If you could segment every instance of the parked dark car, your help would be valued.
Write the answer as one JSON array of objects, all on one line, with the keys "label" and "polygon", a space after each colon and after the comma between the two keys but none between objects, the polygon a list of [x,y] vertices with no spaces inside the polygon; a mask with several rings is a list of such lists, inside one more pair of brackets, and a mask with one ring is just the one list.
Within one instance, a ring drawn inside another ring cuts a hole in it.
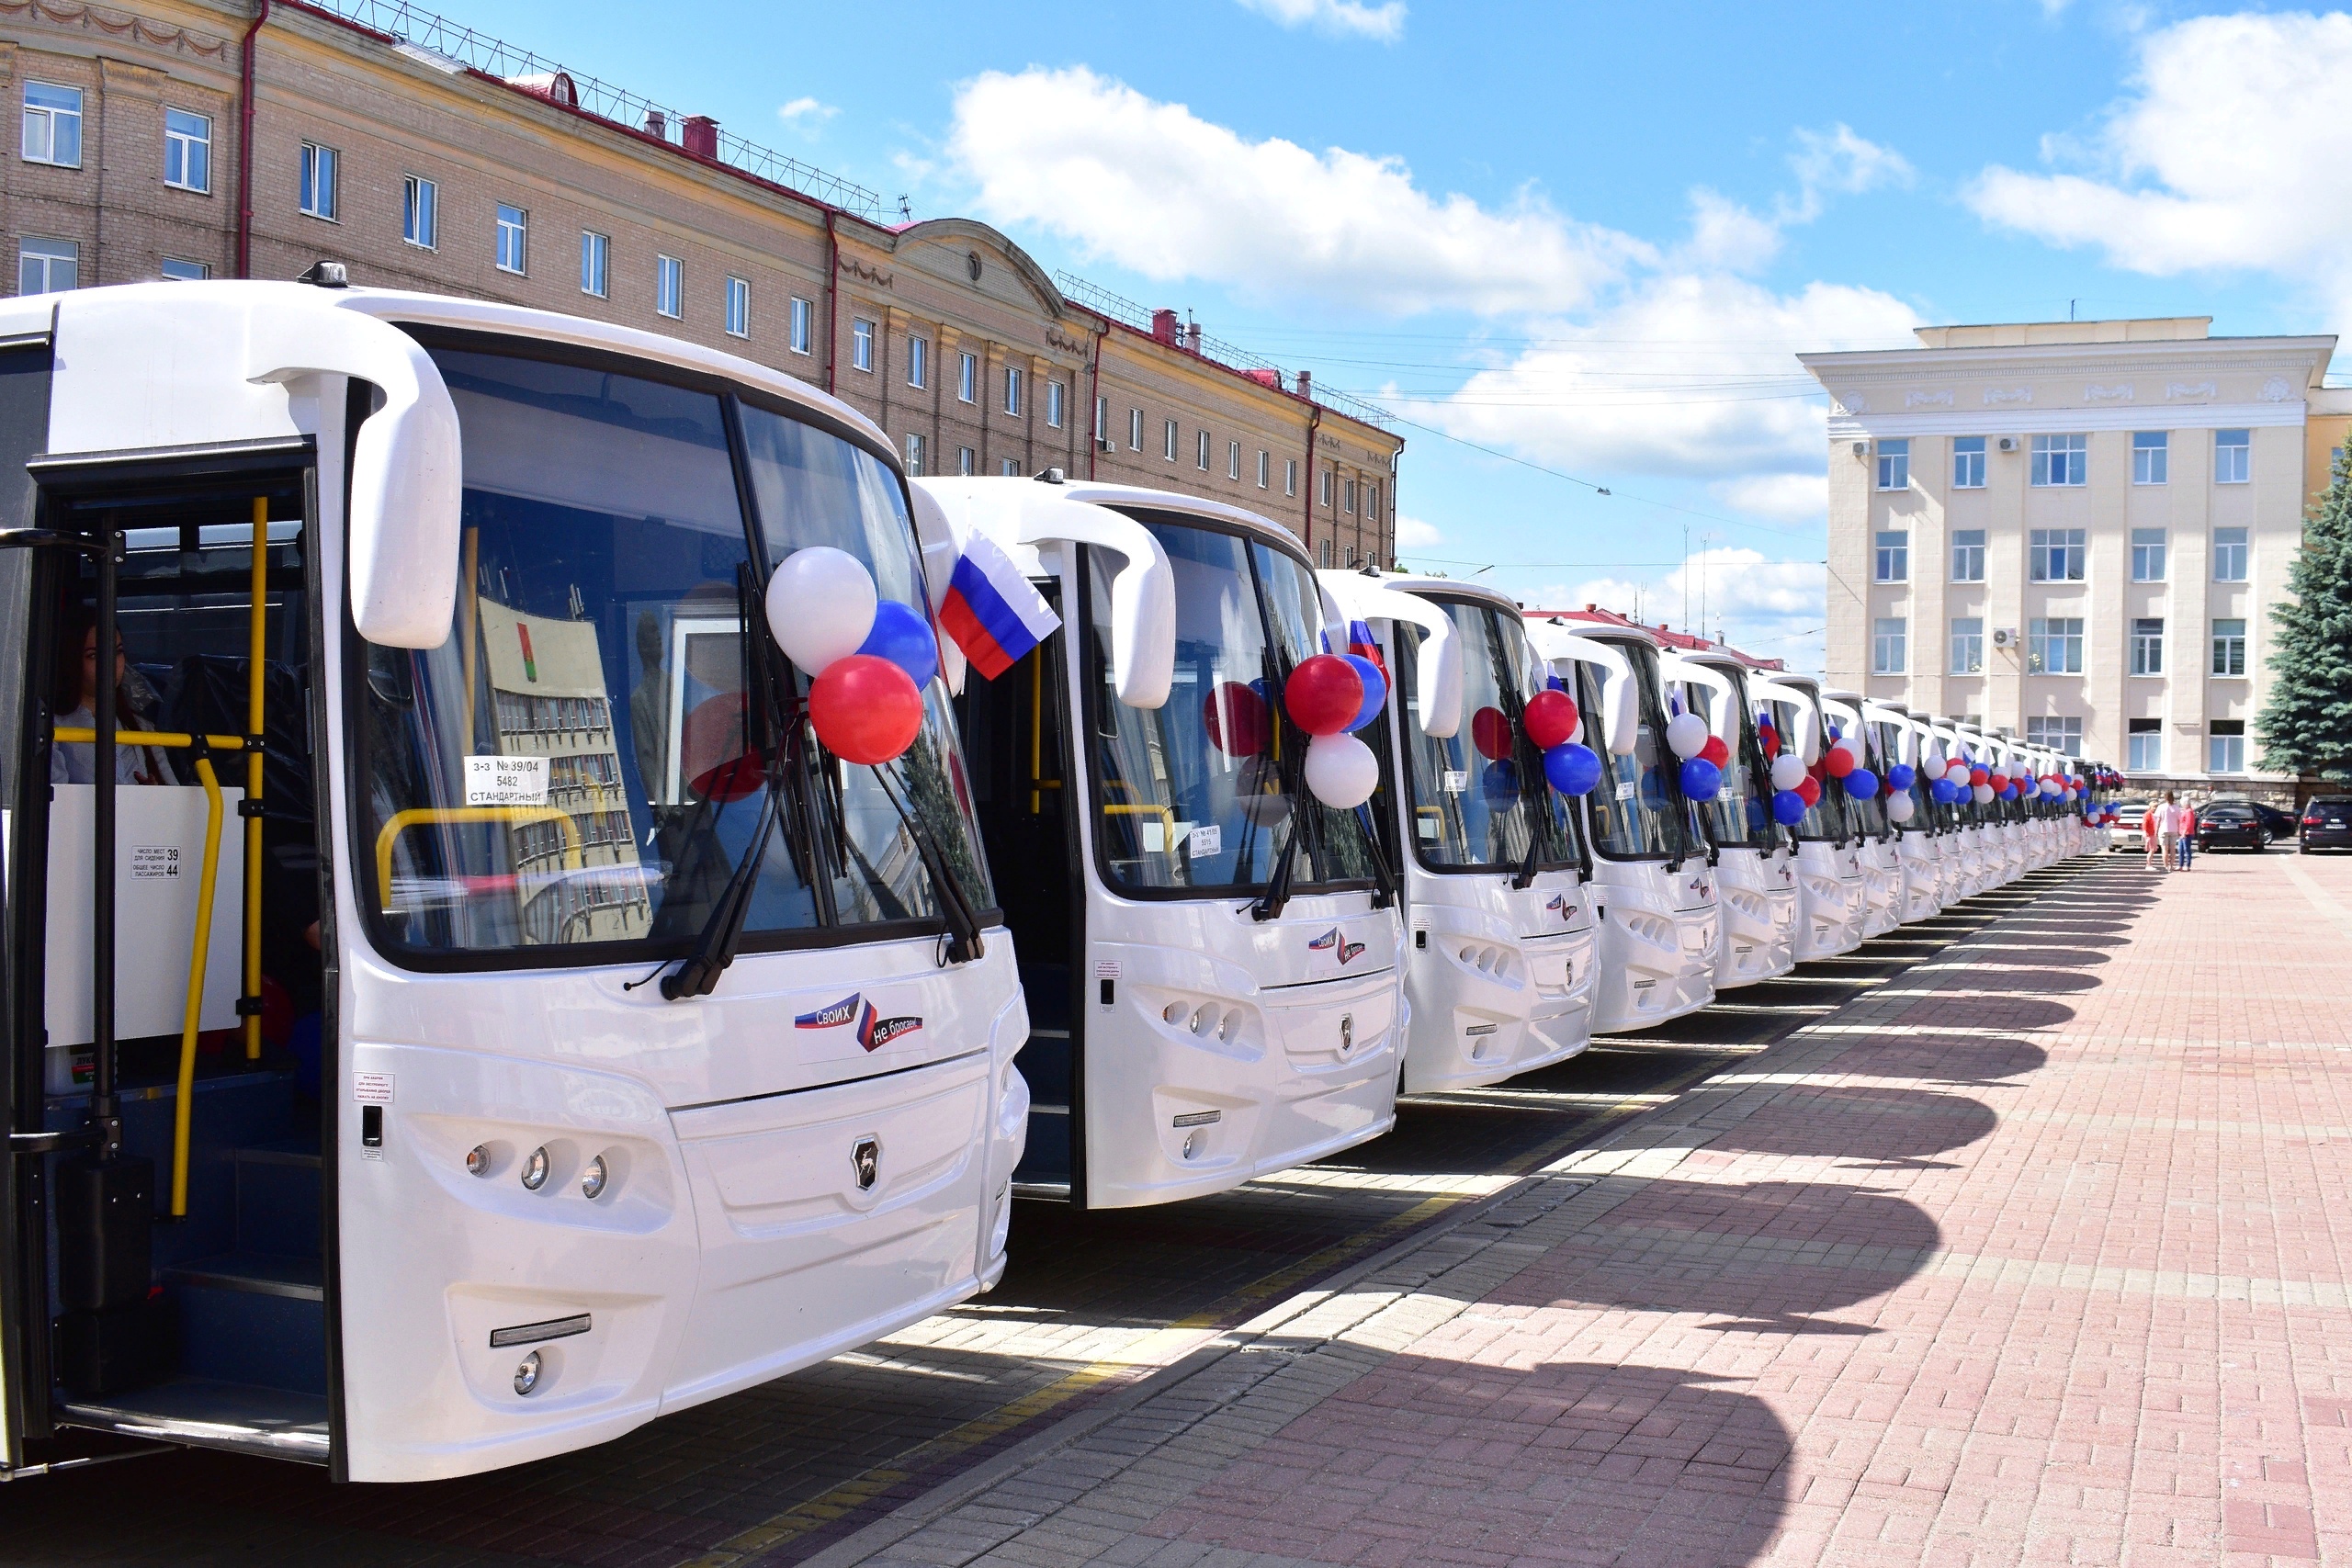
[{"label": "parked dark car", "polygon": [[2270,839],[2274,841],[2295,836],[2299,829],[2299,818],[2294,815],[2262,802],[2253,802],[2254,808],[2264,821]]},{"label": "parked dark car", "polygon": [[2299,853],[2323,849],[2352,848],[2352,795],[2316,796],[2306,805],[2300,825]]},{"label": "parked dark car", "polygon": [[2242,800],[2221,800],[2209,803],[2197,809],[2196,847],[2202,852],[2222,847],[2263,851],[2270,840],[2267,827],[2251,802]]}]

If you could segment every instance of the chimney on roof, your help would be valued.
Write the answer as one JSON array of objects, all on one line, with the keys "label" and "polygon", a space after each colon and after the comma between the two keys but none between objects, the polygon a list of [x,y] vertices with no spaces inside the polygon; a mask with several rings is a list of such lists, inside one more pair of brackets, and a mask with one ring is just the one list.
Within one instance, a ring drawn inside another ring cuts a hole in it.
[{"label": "chimney on roof", "polygon": [[667,140],[667,123],[664,112],[657,108],[649,108],[644,118],[642,128],[645,133],[658,140]]},{"label": "chimney on roof", "polygon": [[1273,369],[1255,368],[1243,372],[1247,378],[1262,386],[1280,390],[1282,383],[1281,371]]},{"label": "chimney on roof", "polygon": [[1182,346],[1182,334],[1179,322],[1178,313],[1173,309],[1160,309],[1153,310],[1151,331],[1154,338],[1175,346]]},{"label": "chimney on roof", "polygon": [[1297,373],[1297,393],[1303,399],[1312,399],[1312,386],[1311,372],[1303,369]]},{"label": "chimney on roof", "polygon": [[1585,607],[1586,613],[1590,614],[1597,613],[1597,604],[1589,602]]},{"label": "chimney on roof", "polygon": [[684,151],[693,155],[716,161],[718,155],[718,124],[714,118],[704,116],[688,116],[682,123],[682,143]]}]

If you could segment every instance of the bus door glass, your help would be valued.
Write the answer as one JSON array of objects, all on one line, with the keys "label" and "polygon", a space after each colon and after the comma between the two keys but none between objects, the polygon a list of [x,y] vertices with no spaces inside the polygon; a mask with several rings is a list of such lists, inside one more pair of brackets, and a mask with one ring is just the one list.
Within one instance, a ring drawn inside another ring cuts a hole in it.
[{"label": "bus door glass", "polygon": [[1544,838],[1538,851],[1539,866],[1569,864],[1575,853],[1565,800],[1544,782],[1541,761],[1525,736],[1520,689],[1526,656],[1520,626],[1486,604],[1441,602],[1454,623],[1462,652],[1464,722],[1451,738],[1430,737],[1421,728],[1417,677],[1420,636],[1404,622],[1396,622],[1397,649],[1396,689],[1403,694],[1407,788],[1413,819],[1414,853],[1431,870],[1517,869],[1528,857],[1531,826]]},{"label": "bus door glass", "polygon": [[[1713,842],[1720,848],[1746,848],[1770,852],[1777,842],[1770,814],[1769,772],[1755,750],[1752,728],[1742,717],[1734,724],[1733,756],[1723,771],[1723,785],[1714,800],[1696,807]],[[1736,671],[1724,671],[1735,689],[1729,697],[1711,686],[1696,681],[1679,683],[1686,705],[1714,729],[1720,704],[1744,704],[1744,689]]]}]

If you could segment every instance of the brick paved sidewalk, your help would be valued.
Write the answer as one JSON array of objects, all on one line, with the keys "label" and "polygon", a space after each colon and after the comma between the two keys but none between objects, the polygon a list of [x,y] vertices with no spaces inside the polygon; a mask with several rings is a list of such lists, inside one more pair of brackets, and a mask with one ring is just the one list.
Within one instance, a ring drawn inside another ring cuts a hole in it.
[{"label": "brick paved sidewalk", "polygon": [[2352,862],[2273,855],[2200,857],[2194,872],[2162,876],[2124,857],[2019,887],[2013,917],[1506,1194],[1490,1208],[1223,1337],[1125,1397],[1036,1438],[823,1551],[817,1563],[1216,1564],[1907,1563],[2352,1562]]}]

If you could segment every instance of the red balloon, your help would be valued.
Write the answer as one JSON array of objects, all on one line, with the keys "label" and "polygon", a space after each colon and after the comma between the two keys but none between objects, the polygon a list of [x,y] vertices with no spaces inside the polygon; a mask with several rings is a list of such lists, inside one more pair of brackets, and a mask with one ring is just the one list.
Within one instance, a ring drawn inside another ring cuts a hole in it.
[{"label": "red balloon", "polygon": [[1573,739],[1577,732],[1579,716],[1575,703],[1565,692],[1546,689],[1531,697],[1525,705],[1523,718],[1524,727],[1531,740],[1539,750],[1546,750]]},{"label": "red balloon", "polygon": [[891,761],[904,753],[920,731],[922,716],[922,698],[910,676],[899,665],[877,656],[851,654],[837,660],[813,680],[808,697],[808,712],[820,740],[834,754],[851,762],[871,765]]},{"label": "red balloon", "polygon": [[1795,792],[1809,808],[1817,804],[1821,795],[1821,785],[1817,779],[1809,774],[1801,780]]},{"label": "red balloon", "polygon": [[1473,715],[1472,734],[1475,746],[1482,755],[1490,761],[1502,761],[1512,752],[1512,734],[1509,720],[1498,709],[1492,706],[1482,706]]},{"label": "red balloon", "polygon": [[1721,737],[1711,735],[1698,755],[1721,770],[1728,765],[1730,755],[1729,748]]},{"label": "red balloon", "polygon": [[1853,754],[1842,746],[1833,746],[1825,753],[1824,765],[1826,773],[1832,777],[1842,778],[1850,773],[1855,765]]},{"label": "red balloon", "polygon": [[1220,683],[1203,702],[1204,721],[1211,743],[1231,756],[1262,755],[1268,749],[1271,734],[1271,715],[1263,699],[1251,686],[1235,681]]},{"label": "red balloon", "polygon": [[1361,678],[1343,658],[1329,654],[1316,654],[1297,664],[1284,684],[1283,701],[1290,721],[1313,737],[1342,733],[1363,708],[1365,694]]},{"label": "red balloon", "polygon": [[1987,769],[1982,766],[1974,766],[1970,769],[1969,776],[1972,786],[1987,784],[1989,781],[1989,773]]}]

